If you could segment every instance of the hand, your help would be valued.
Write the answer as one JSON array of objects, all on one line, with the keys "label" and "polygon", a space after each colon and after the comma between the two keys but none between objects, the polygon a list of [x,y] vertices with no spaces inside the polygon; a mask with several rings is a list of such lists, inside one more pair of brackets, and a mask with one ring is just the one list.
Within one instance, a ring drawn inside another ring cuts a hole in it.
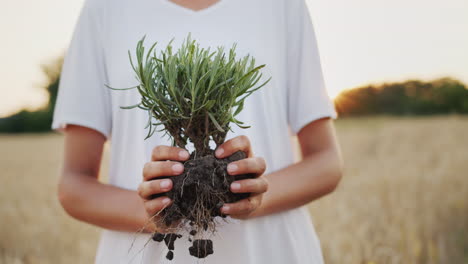
[{"label": "hand", "polygon": [[[184,167],[182,163],[176,161],[186,161],[189,157],[189,153],[185,150],[180,148],[167,146],[158,146],[153,149],[151,161],[145,164],[143,170],[143,181],[138,188],[138,193],[143,200],[146,211],[152,223],[158,223],[161,218],[157,214],[172,203],[171,199],[165,195],[155,198],[154,196],[160,195],[171,190],[173,186],[172,180],[168,177],[179,175],[183,173]],[[162,226],[155,225],[157,226],[150,227],[159,231],[157,232],[164,232]]]},{"label": "hand", "polygon": [[227,168],[229,175],[250,174],[255,174],[257,178],[236,181],[231,184],[231,191],[234,193],[251,193],[250,197],[234,203],[227,203],[221,208],[221,212],[234,218],[242,219],[246,219],[254,216],[261,204],[263,194],[268,190],[268,183],[263,174],[266,168],[266,163],[264,159],[260,157],[254,157],[252,151],[249,139],[245,136],[239,136],[225,142],[216,149],[215,154],[216,158],[224,158],[229,156],[238,151],[243,151],[247,154],[247,158],[237,161],[229,163]]}]

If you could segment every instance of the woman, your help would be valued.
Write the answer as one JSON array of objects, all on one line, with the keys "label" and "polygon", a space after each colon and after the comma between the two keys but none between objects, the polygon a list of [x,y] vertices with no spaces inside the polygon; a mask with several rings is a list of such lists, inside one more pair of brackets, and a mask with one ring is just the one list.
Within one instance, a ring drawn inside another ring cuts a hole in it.
[{"label": "woman", "polygon": [[[129,63],[127,51],[134,51],[137,42],[144,34],[148,45],[158,40],[161,49],[172,39],[176,48],[189,33],[203,46],[209,47],[237,45],[238,55],[251,54],[259,64],[267,64],[262,76],[273,78],[268,84],[248,98],[239,119],[252,127],[244,130],[234,127],[227,140],[216,152],[217,157],[225,157],[238,150],[247,151],[249,158],[230,164],[229,173],[255,173],[258,178],[232,183],[231,192],[253,192],[253,198],[226,205],[220,210],[230,216],[228,223],[222,224],[213,238],[214,254],[204,259],[204,263],[323,263],[319,242],[304,205],[333,191],[341,178],[341,159],[332,121],[335,116],[334,108],[325,91],[315,36],[304,0],[115,0],[86,0],[77,24],[63,67],[53,125],[53,129],[63,129],[65,133],[64,169],[59,185],[58,195],[63,208],[75,218],[103,228],[95,263],[165,263],[166,248],[162,245],[152,241],[147,244],[149,234],[135,234],[155,213],[172,202],[164,197],[148,200],[150,195],[172,189],[172,180],[159,180],[158,176],[179,175],[183,169],[178,162],[188,158],[186,151],[169,146],[169,139],[159,132],[144,141],[147,112],[139,110],[123,110],[119,108],[139,102],[137,91],[117,92],[105,88],[104,83],[114,87],[129,87],[137,84]],[[98,174],[105,140],[111,140],[109,184],[98,182]],[[191,243],[185,239],[178,239],[175,244],[175,255],[172,263],[192,263],[196,261],[187,250]],[[301,161],[294,163],[290,134],[297,135],[303,157]],[[155,232],[156,226],[145,227],[146,232]]]}]

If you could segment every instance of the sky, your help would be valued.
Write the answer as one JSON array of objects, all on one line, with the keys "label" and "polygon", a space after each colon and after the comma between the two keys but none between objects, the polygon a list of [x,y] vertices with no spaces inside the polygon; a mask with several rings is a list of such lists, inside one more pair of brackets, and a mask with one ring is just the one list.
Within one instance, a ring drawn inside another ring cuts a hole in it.
[{"label": "sky", "polygon": [[[468,84],[468,0],[307,0],[317,36],[325,81],[330,96],[334,97],[343,90],[368,84],[416,79],[428,80],[448,76],[458,79]],[[71,37],[83,0],[22,0],[8,1],[0,1],[0,74],[2,81],[0,88],[0,117],[11,114],[24,107],[34,111],[46,103],[46,95],[40,88],[46,80],[40,65],[45,64],[64,54]]]}]

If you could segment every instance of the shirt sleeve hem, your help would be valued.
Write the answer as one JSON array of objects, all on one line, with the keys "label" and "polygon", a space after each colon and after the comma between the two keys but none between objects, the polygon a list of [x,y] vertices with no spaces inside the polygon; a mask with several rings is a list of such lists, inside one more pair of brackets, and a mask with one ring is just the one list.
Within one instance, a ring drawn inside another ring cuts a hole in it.
[{"label": "shirt sleeve hem", "polygon": [[307,125],[317,120],[325,118],[329,118],[336,119],[337,115],[336,111],[332,111],[334,112],[325,112],[319,113],[312,115],[307,115],[303,118],[296,124],[291,124],[291,128],[294,133],[294,134],[298,134],[302,128],[303,128]]},{"label": "shirt sleeve hem", "polygon": [[92,129],[102,134],[107,139],[109,139],[110,135],[110,130],[92,123],[88,120],[70,119],[61,119],[59,120],[53,120],[51,128],[55,131],[62,133],[64,132],[67,125],[74,125],[81,126]]}]

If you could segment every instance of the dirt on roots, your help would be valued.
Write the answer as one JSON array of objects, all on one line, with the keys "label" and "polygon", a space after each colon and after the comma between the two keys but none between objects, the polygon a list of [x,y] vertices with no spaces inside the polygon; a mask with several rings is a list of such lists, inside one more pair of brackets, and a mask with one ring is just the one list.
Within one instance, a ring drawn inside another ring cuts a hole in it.
[{"label": "dirt on roots", "polygon": [[178,232],[188,227],[190,236],[188,238],[193,244],[189,249],[191,255],[199,258],[203,258],[213,253],[213,244],[211,240],[207,239],[193,239],[194,234],[199,234],[198,237],[203,237],[204,232],[215,232],[216,228],[215,217],[226,217],[220,212],[220,208],[226,203],[232,203],[249,197],[250,193],[232,193],[230,190],[231,183],[235,181],[254,177],[254,174],[230,175],[226,172],[228,163],[246,158],[246,153],[239,151],[228,157],[223,159],[217,159],[212,150],[210,154],[200,157],[195,157],[195,153],[191,154],[190,159],[184,162],[184,171],[182,175],[166,177],[173,181],[173,187],[171,191],[153,196],[152,198],[163,196],[168,196],[173,202],[170,206],[161,211],[161,217],[156,224],[159,226],[170,227],[177,226],[174,232],[165,234],[157,233],[153,234],[153,240],[160,242],[164,241],[169,250],[166,258],[170,260],[174,257],[174,241],[183,236]]}]

